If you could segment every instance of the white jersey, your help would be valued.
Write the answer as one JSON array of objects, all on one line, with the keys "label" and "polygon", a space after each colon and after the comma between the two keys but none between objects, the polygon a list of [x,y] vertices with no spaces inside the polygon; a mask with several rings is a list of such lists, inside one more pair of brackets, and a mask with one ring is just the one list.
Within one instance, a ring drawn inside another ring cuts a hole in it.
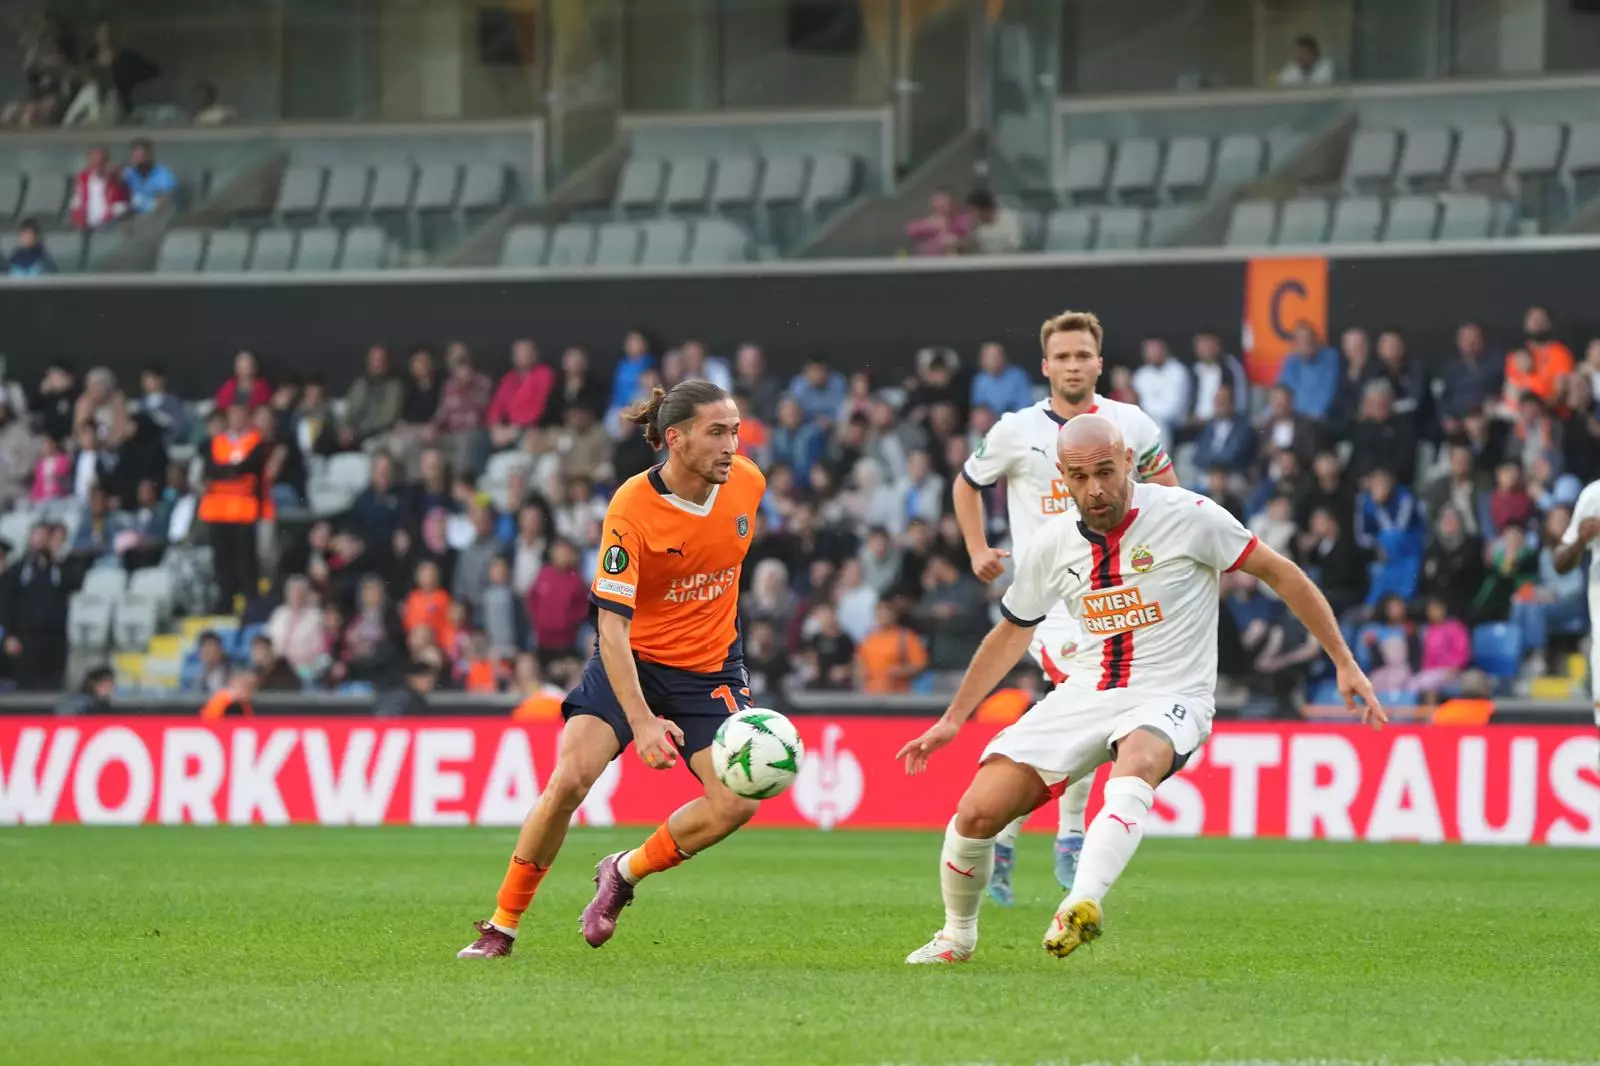
[{"label": "white jersey", "polygon": [[[1003,477],[1007,480],[1008,519],[1013,556],[1020,558],[1046,521],[1073,508],[1071,497],[1057,467],[1057,435],[1066,421],[1054,412],[1048,400],[1002,415],[963,466],[962,475],[975,488],[987,488]],[[1138,406],[1095,396],[1088,412],[1106,417],[1116,425],[1134,456],[1136,472],[1140,479],[1152,478],[1171,466],[1157,424]]]},{"label": "white jersey", "polygon": [[[1595,481],[1586,486],[1579,495],[1574,505],[1570,522],[1561,539],[1561,545],[1572,546],[1578,542],[1580,524],[1584,519],[1593,518],[1600,519],[1600,481]],[[1593,541],[1585,548],[1590,557],[1589,578],[1591,593],[1600,589],[1600,565],[1595,565],[1595,557],[1600,551],[1600,541]]]},{"label": "white jersey", "polygon": [[1099,535],[1077,520],[1046,524],[1020,562],[1015,579],[1002,600],[1002,614],[1016,625],[1035,626],[1062,600],[1083,631],[1063,687],[1076,692],[1113,690],[1200,698],[1208,702],[1214,697],[1217,669],[1218,573],[1240,567],[1259,541],[1219,504],[1187,490],[1152,484],[1134,485],[1128,513],[1119,527]]}]

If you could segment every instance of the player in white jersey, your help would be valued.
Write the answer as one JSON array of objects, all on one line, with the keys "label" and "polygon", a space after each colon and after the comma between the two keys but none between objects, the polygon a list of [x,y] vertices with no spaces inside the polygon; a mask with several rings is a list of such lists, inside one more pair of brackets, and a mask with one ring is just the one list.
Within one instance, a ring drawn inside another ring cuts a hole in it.
[{"label": "player in white jersey", "polygon": [[[1600,537],[1600,480],[1585,486],[1575,503],[1569,524],[1554,554],[1553,565],[1557,573],[1565,574],[1578,565],[1585,552],[1597,553],[1595,541]],[[1596,725],[1600,728],[1600,638],[1592,637],[1590,649],[1590,685]],[[1588,598],[1591,629],[1600,621],[1600,566],[1591,558]]]},{"label": "player in white jersey", "polygon": [[1182,767],[1210,734],[1217,663],[1218,574],[1239,568],[1265,582],[1307,627],[1334,661],[1339,692],[1375,728],[1387,720],[1321,592],[1298,567],[1258,540],[1217,503],[1183,489],[1132,482],[1133,456],[1113,423],[1095,414],[1069,421],[1058,436],[1059,468],[1079,511],[1076,519],[1047,523],[1030,545],[1002,602],[1003,618],[981,643],[945,716],[899,751],[909,774],[920,773],[1024,653],[1036,628],[1058,601],[1067,600],[1084,633],[1064,683],[990,743],[945,835],[940,871],[946,923],[932,941],[907,957],[908,964],[966,962],[976,948],[978,912],[993,861],[995,836],[1013,817],[1040,806],[1066,785],[1112,762],[1102,810],[1087,831],[1076,880],[1045,933],[1045,950],[1061,957],[1100,935],[1103,899],[1137,849],[1158,785]]},{"label": "player in white jersey", "polygon": [[[1069,419],[1087,413],[1097,413],[1113,421],[1134,453],[1136,474],[1143,480],[1176,487],[1178,482],[1156,423],[1137,406],[1099,397],[1094,390],[1102,371],[1103,326],[1093,313],[1066,311],[1045,321],[1041,328],[1041,371],[1049,383],[1050,396],[1036,405],[1003,415],[987,434],[953,486],[954,513],[961,528],[976,577],[987,583],[1000,576],[1006,555],[1020,556],[1047,521],[1073,509],[1072,499],[1056,467],[1056,436]],[[1071,889],[1085,830],[1085,817],[1092,777],[1072,782],[1059,799],[1055,859],[1055,874],[1063,890]],[[1078,642],[1079,632],[1064,603],[1056,605],[1036,629],[1029,652],[1052,684],[1059,684],[1067,677],[1064,668]],[[989,893],[1001,905],[1011,904],[1015,846],[1026,815],[1007,826],[998,839]],[[1011,552],[989,547],[981,490],[1005,477]]]}]

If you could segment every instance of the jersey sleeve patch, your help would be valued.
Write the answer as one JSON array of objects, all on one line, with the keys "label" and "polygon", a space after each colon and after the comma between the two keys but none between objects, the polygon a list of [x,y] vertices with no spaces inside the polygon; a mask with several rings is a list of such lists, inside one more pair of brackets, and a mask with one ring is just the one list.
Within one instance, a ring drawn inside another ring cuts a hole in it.
[{"label": "jersey sleeve patch", "polygon": [[631,617],[636,601],[639,582],[640,556],[644,549],[643,541],[634,524],[621,514],[624,504],[624,494],[620,493],[613,500],[605,518],[602,543],[591,588],[591,599],[600,607],[617,611]]}]

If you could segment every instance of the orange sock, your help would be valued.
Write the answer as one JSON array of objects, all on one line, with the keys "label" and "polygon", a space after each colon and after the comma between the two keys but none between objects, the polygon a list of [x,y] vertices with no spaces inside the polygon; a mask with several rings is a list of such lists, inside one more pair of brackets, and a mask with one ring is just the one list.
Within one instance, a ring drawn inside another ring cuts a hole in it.
[{"label": "orange sock", "polygon": [[543,867],[513,856],[497,896],[497,907],[491,920],[492,924],[507,931],[515,931],[524,912],[528,909],[540,883],[548,871],[548,867]]},{"label": "orange sock", "polygon": [[679,850],[665,822],[646,841],[642,846],[628,853],[625,864],[625,872],[629,880],[636,883],[650,874],[667,870],[681,864],[689,856]]}]

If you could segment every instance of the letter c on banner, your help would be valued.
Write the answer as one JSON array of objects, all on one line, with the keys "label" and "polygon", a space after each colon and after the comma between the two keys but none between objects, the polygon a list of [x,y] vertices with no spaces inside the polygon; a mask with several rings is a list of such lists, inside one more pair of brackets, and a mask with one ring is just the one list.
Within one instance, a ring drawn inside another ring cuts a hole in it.
[{"label": "letter c on banner", "polygon": [[1273,333],[1278,338],[1285,341],[1292,340],[1292,331],[1304,317],[1297,315],[1292,317],[1284,315],[1284,307],[1289,297],[1296,296],[1303,302],[1307,295],[1306,288],[1298,279],[1286,279],[1278,284],[1272,294],[1269,306],[1269,318]]},{"label": "letter c on banner", "polygon": [[1328,304],[1328,266],[1326,258],[1267,258],[1250,260],[1246,265],[1244,285],[1243,353],[1248,376],[1256,384],[1271,384],[1277,381],[1281,364],[1293,347],[1293,330],[1302,323],[1308,324],[1321,336],[1326,336]]}]

